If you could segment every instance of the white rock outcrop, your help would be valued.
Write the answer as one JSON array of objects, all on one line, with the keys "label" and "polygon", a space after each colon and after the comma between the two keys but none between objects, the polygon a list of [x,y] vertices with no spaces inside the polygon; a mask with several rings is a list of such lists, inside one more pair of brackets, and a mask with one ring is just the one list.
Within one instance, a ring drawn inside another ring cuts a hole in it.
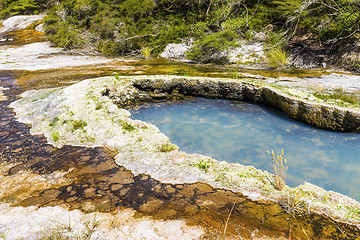
[{"label": "white rock outcrop", "polygon": [[199,239],[204,232],[203,228],[196,226],[188,226],[183,220],[168,220],[164,221],[151,219],[150,217],[134,217],[135,211],[131,209],[123,209],[115,213],[84,213],[78,210],[69,210],[60,206],[52,207],[45,207],[39,208],[34,206],[30,207],[12,207],[5,203],[0,203],[0,238],[9,240],[22,239],[53,239],[53,236],[57,236],[62,239],[84,239],[84,235],[89,236],[85,239],[104,239],[108,240],[125,239],[146,239],[150,240],[159,239]]},{"label": "white rock outcrop", "polygon": [[230,51],[229,52],[228,57],[230,62],[233,63],[238,63],[242,64],[251,63],[257,63],[262,62],[265,57],[264,51],[264,47],[262,42],[256,42],[252,43],[248,42],[243,42],[240,47],[238,47]]},{"label": "white rock outcrop", "polygon": [[187,51],[191,48],[192,44],[192,42],[190,41],[188,42],[180,43],[178,44],[174,43],[168,44],[164,50],[160,55],[160,57],[165,58],[170,58],[179,59],[186,58],[186,51]]},{"label": "white rock outcrop", "polygon": [[9,18],[2,22],[3,26],[4,26],[3,29],[0,29],[0,32],[4,32],[11,31],[19,30],[27,28],[28,26],[35,22],[43,19],[44,17],[44,15],[21,15],[17,16],[14,16]]},{"label": "white rock outcrop", "polygon": [[8,45],[0,46],[0,70],[26,70],[33,71],[45,69],[51,69],[72,66],[79,66],[103,63],[108,63],[112,61],[111,59],[103,57],[98,56],[76,55],[63,55],[61,49],[52,47],[49,42],[37,42],[35,43],[27,44],[20,47],[16,46]]}]

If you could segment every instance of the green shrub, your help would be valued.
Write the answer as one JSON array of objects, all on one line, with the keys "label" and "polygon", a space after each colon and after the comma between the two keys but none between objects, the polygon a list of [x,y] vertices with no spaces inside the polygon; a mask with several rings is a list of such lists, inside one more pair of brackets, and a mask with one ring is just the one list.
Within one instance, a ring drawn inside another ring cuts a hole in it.
[{"label": "green shrub", "polygon": [[31,0],[0,0],[0,19],[5,18],[7,18],[16,15],[21,15],[38,14],[43,8],[41,5],[41,1]]},{"label": "green shrub", "polygon": [[46,33],[48,34],[55,33],[49,36],[49,40],[56,44],[56,46],[63,48],[66,50],[70,50],[75,48],[79,48],[85,45],[85,40],[83,36],[82,35],[80,30],[76,29],[69,25],[65,23],[61,23],[63,24],[56,24],[46,27]]},{"label": "green shrub", "polygon": [[194,45],[187,54],[190,59],[205,63],[211,62],[222,63],[227,61],[226,57],[222,52],[232,47],[236,46],[236,40],[238,36],[233,32],[229,30],[224,30],[226,31],[217,32],[210,35],[205,35],[197,41],[196,41]]},{"label": "green shrub", "polygon": [[[355,37],[354,34],[358,31],[360,24],[360,14],[359,10],[360,4],[358,1],[343,0],[333,1],[322,0],[312,1],[296,0],[294,1],[286,0],[271,1],[275,5],[276,13],[283,17],[284,26],[286,22],[290,34],[304,35],[306,33],[311,33],[312,38],[319,40],[320,43],[325,44],[330,44],[332,45],[341,42],[350,40]],[[283,14],[279,14],[282,10]]]},{"label": "green shrub", "polygon": [[[227,60],[221,53],[235,45],[238,39],[250,38],[254,32],[263,31],[265,26],[273,24],[275,31],[269,42],[276,41],[276,35],[282,32],[286,33],[283,37],[288,40],[295,34],[301,36],[306,35],[325,44],[333,44],[351,39],[356,39],[356,34],[360,28],[359,1],[341,0],[337,1],[319,0],[314,1],[296,0],[281,0],[261,1],[245,0],[241,1],[227,0],[210,0],[194,1],[172,0],[124,0],[118,1],[102,0],[66,0],[58,2],[39,0],[0,0],[0,14],[5,15],[26,11],[35,12],[50,6],[45,22],[45,28],[50,40],[56,45],[65,49],[84,48],[97,51],[105,55],[112,55],[141,54],[143,49],[151,48],[151,55],[158,55],[168,43],[181,41],[187,38],[193,38],[195,43],[188,55],[191,59],[201,62],[217,62],[221,63]],[[285,46],[270,44],[272,46]]]},{"label": "green shrub", "polygon": [[107,41],[101,41],[97,46],[97,51],[101,52],[103,55],[108,56],[113,56],[122,55],[126,53],[127,51],[126,45],[122,43]]},{"label": "green shrub", "polygon": [[157,55],[163,51],[167,44],[172,43],[179,43],[185,38],[189,37],[190,29],[191,25],[186,22],[187,21],[176,19],[171,18],[173,17],[169,17],[164,25],[160,20],[158,25],[157,26],[159,29],[155,37],[151,37],[149,40],[151,47],[153,48],[152,53],[155,55]]}]

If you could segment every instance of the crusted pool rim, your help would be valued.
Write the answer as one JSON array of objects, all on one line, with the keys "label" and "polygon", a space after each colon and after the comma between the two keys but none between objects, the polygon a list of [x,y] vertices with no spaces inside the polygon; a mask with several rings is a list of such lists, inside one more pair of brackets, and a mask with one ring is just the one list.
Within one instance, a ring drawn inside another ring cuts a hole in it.
[{"label": "crusted pool rim", "polygon": [[[355,121],[359,119],[359,111],[310,101],[291,96],[280,90],[264,84],[245,80],[194,77],[160,76],[143,76],[121,77],[117,76],[85,80],[70,86],[61,88],[26,91],[21,99],[11,104],[15,111],[20,122],[32,123],[31,134],[44,134],[47,138],[49,143],[57,147],[61,147],[65,144],[90,147],[105,146],[117,150],[116,163],[130,170],[135,174],[148,174],[153,178],[162,182],[173,183],[183,183],[204,182],[216,188],[223,188],[246,195],[251,199],[258,201],[273,201],[282,203],[290,211],[306,211],[327,216],[335,221],[348,224],[354,227],[355,232],[360,232],[360,203],[344,195],[323,189],[308,183],[293,188],[287,187],[280,191],[273,186],[274,177],[271,173],[246,166],[218,161],[209,157],[197,154],[187,154],[179,150],[156,126],[142,121],[131,119],[131,114],[127,111],[116,106],[126,103],[130,104],[149,99],[148,92],[154,92],[156,97],[177,92],[187,95],[244,100],[249,100],[259,103],[265,103],[278,108],[287,110],[295,116],[311,119],[313,113],[319,118],[329,115],[342,117],[334,117],[335,120],[342,119],[342,124],[330,125],[336,127],[344,125],[344,121]],[[315,124],[325,122],[312,120]]]},{"label": "crusted pool rim", "polygon": [[267,105],[281,110],[294,119],[319,128],[342,132],[360,132],[360,109],[353,107],[344,107],[333,104],[328,104],[323,100],[316,97],[311,93],[303,90],[291,91],[291,87],[280,87],[260,80],[250,79],[209,78],[205,77],[189,77],[167,76],[148,76],[135,79],[134,86],[142,90],[151,91],[157,91],[160,93],[168,93],[176,91],[185,95],[198,96],[209,98],[236,100],[244,100]]}]

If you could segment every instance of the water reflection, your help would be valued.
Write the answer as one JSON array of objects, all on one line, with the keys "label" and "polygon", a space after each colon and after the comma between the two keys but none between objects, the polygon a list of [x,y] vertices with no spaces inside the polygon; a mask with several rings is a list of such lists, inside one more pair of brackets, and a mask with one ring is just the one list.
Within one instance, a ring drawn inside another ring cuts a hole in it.
[{"label": "water reflection", "polygon": [[218,160],[251,165],[261,169],[271,170],[271,162],[266,150],[273,150],[279,152],[283,147],[288,163],[288,170],[287,185],[296,186],[306,181],[317,185],[329,190],[333,190],[347,195],[359,200],[360,196],[360,147],[360,134],[338,133],[317,129],[295,121],[276,110],[254,104],[239,102],[232,102],[225,100],[211,100],[202,98],[179,103],[153,103],[132,111],[132,117],[153,123],[184,151],[191,153],[200,153],[208,155]]}]

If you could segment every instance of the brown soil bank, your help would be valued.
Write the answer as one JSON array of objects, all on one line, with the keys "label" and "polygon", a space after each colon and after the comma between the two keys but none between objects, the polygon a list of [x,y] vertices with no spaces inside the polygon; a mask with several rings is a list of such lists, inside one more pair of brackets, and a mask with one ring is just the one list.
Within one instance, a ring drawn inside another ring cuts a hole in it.
[{"label": "brown soil bank", "polygon": [[[285,93],[279,89],[266,85],[232,79],[183,78],[179,77],[171,79],[163,77],[165,79],[138,79],[134,82],[134,86],[139,89],[157,94],[152,94],[152,98],[165,98],[173,93],[194,96],[198,96],[210,98],[217,98],[235,100],[243,100],[272,106],[281,110],[293,118],[300,121],[319,128],[344,132],[360,132],[360,112],[353,109],[340,107],[323,103],[311,102],[307,100],[295,97]],[[123,100],[117,100],[121,105]]]}]

